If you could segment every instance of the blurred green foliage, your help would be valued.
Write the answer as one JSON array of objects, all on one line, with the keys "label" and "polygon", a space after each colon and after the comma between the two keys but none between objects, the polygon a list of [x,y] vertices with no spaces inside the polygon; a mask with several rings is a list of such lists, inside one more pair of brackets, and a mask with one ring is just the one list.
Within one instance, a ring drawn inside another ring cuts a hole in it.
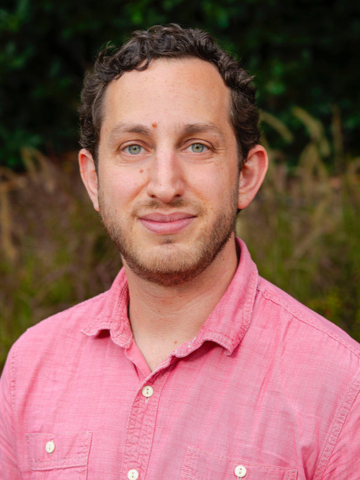
[{"label": "blurred green foliage", "polygon": [[99,48],[108,42],[120,45],[135,29],[173,22],[210,31],[224,48],[238,56],[244,67],[256,76],[259,105],[262,109],[263,144],[267,147],[272,161],[269,175],[256,200],[238,217],[238,231],[247,242],[263,276],[339,325],[360,342],[360,259],[358,214],[360,203],[359,190],[360,152],[360,71],[358,59],[360,48],[360,2],[347,0],[302,0],[283,2],[279,0],[156,0],[108,1],[104,4],[90,0],[54,2],[47,0],[0,0],[0,167],[2,180],[0,192],[0,273],[3,283],[0,293],[0,370],[11,345],[25,329],[51,314],[75,304],[108,288],[121,264],[91,207],[78,176],[75,153],[78,136],[76,108],[78,104],[84,71],[91,66]]},{"label": "blurred green foliage", "polygon": [[[332,141],[327,140],[321,123],[299,108],[295,108],[292,114],[302,122],[307,133],[307,141],[300,152],[298,166],[291,171],[287,167],[286,153],[275,149],[264,135],[262,141],[267,148],[271,160],[268,175],[259,193],[251,204],[237,218],[237,232],[246,242],[262,276],[274,283],[308,306],[337,324],[360,342],[360,223],[357,218],[360,207],[360,158],[336,159],[345,166],[340,174],[329,174],[324,162],[331,150],[336,150]],[[62,157],[60,166],[36,150],[27,148],[22,150],[26,172],[16,173],[10,169],[0,168],[2,179],[0,186],[0,275],[2,282],[0,293],[0,372],[12,344],[25,330],[50,315],[76,304],[109,288],[121,265],[120,258],[114,249],[93,208],[80,179],[75,152]],[[278,119],[264,112],[260,119],[290,143],[296,136]]]},{"label": "blurred green foliage", "polygon": [[[0,163],[13,169],[22,168],[20,148],[26,146],[38,148],[52,158],[77,147],[77,123],[76,112],[84,71],[91,66],[99,48],[109,41],[120,45],[134,29],[173,22],[210,31],[226,49],[237,55],[248,70],[255,75],[259,93],[259,105],[265,110],[274,114],[292,128],[295,137],[287,156],[289,163],[296,163],[296,153],[306,136],[303,125],[289,113],[294,105],[300,105],[323,122],[329,132],[334,104],[342,116],[345,153],[354,154],[360,150],[360,88],[360,71],[358,57],[360,42],[360,3],[355,0],[297,0],[285,2],[280,0],[202,0],[195,2],[188,0],[109,0],[105,3],[92,0],[65,0],[58,2],[47,0],[1,0],[0,12]],[[275,135],[272,140],[280,142]]]}]

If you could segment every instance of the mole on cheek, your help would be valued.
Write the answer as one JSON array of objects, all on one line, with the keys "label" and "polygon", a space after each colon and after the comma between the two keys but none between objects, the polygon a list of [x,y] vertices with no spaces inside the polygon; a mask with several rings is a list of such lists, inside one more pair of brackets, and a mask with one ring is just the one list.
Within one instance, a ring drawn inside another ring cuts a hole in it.
[{"label": "mole on cheek", "polygon": [[140,169],[140,173],[143,173],[143,169]]}]

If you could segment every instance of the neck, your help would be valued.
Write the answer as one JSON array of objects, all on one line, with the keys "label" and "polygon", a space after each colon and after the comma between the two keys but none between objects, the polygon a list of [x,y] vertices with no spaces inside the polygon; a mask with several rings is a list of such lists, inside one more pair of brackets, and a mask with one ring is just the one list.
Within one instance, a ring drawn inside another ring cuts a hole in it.
[{"label": "neck", "polygon": [[181,344],[194,338],[227,289],[235,273],[238,264],[234,235],[226,245],[209,267],[196,278],[181,285],[171,287],[154,284],[137,276],[124,262],[129,288],[130,299],[129,312],[130,321],[135,340],[151,370],[155,368],[164,360]]}]

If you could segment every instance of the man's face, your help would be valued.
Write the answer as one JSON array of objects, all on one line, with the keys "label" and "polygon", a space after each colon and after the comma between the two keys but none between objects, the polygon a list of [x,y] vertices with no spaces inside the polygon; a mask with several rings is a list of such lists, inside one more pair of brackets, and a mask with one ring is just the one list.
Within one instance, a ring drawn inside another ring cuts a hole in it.
[{"label": "man's face", "polygon": [[238,204],[238,157],[236,140],[229,118],[230,94],[214,66],[198,59],[153,61],[148,69],[142,72],[131,71],[110,84],[105,95],[103,109],[103,122],[100,134],[98,175],[99,185],[97,205],[104,225],[128,266],[138,275],[157,284],[174,286],[190,280],[204,271],[223,248],[235,248],[228,240],[233,238],[234,226]]}]

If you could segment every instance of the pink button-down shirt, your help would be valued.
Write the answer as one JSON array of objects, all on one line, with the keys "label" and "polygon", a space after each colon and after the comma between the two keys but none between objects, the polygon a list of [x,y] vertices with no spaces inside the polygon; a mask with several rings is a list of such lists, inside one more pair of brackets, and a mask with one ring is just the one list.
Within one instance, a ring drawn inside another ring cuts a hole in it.
[{"label": "pink button-down shirt", "polygon": [[194,340],[180,346],[152,373],[134,342],[127,315],[128,291],[124,271],[120,272],[110,291],[50,318],[27,331],[12,348],[2,378],[0,392],[0,479],[95,480],[235,480],[240,477],[249,480],[360,480],[359,345],[341,330],[260,277],[244,244],[240,240],[241,258],[237,272],[227,291]]}]

